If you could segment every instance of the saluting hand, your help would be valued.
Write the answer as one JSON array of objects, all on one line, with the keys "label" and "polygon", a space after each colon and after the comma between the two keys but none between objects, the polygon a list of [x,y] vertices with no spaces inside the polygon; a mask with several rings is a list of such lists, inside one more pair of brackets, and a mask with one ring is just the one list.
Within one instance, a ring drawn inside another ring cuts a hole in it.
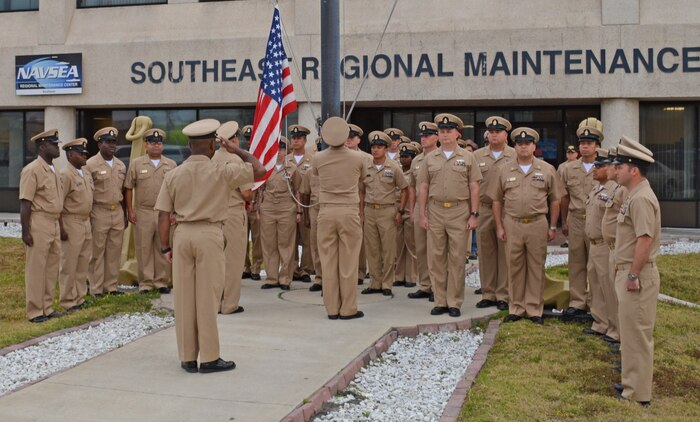
[{"label": "saluting hand", "polygon": [[220,136],[217,136],[223,148],[230,153],[239,155],[240,151],[241,151],[239,147],[233,142]]}]

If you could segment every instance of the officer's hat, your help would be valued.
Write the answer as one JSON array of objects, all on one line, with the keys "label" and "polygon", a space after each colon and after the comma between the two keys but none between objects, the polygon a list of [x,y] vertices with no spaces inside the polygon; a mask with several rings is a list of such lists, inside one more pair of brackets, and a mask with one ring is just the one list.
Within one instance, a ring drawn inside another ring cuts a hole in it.
[{"label": "officer's hat", "polygon": [[30,141],[37,143],[43,142],[47,142],[55,144],[59,144],[61,143],[58,138],[58,129],[51,129],[40,133],[32,137]]},{"label": "officer's hat", "polygon": [[400,156],[408,156],[415,157],[419,152],[414,143],[410,142],[412,143],[404,143],[400,145]]},{"label": "officer's hat", "polygon": [[504,131],[508,131],[512,129],[512,124],[506,119],[502,117],[498,116],[492,116],[485,119],[485,124],[488,130]]},{"label": "officer's hat", "polygon": [[339,147],[344,144],[347,139],[350,132],[350,129],[346,121],[339,117],[335,116],[327,119],[324,123],[321,129],[321,135],[325,143],[331,146]]},{"label": "officer's hat", "polygon": [[310,134],[310,130],[307,128],[301,125],[296,124],[298,125],[292,125],[288,127],[288,134],[290,138],[297,138],[304,137]]},{"label": "officer's hat", "polygon": [[464,127],[462,120],[456,116],[451,114],[446,113],[442,113],[437,115],[434,120],[435,124],[440,128],[456,129],[460,130]]},{"label": "officer's hat", "polygon": [[361,137],[364,133],[362,129],[358,126],[353,124],[348,124],[349,128],[349,138],[356,137],[356,136]]},{"label": "officer's hat", "polygon": [[228,140],[232,140],[236,135],[240,134],[239,125],[236,121],[228,121],[220,125],[216,132],[219,136],[223,138]]},{"label": "officer's hat", "polygon": [[526,142],[537,143],[540,138],[538,132],[528,127],[521,127],[514,129],[511,133],[511,140],[515,143],[521,143]]},{"label": "officer's hat", "polygon": [[105,141],[117,141],[118,131],[115,127],[106,127],[99,130],[94,134],[93,138],[96,142]]},{"label": "officer's hat", "polygon": [[401,136],[400,139],[400,144],[407,143],[411,143],[411,139],[406,136]]},{"label": "officer's hat", "polygon": [[166,137],[166,133],[164,130],[156,128],[152,128],[154,129],[150,129],[144,133],[144,138],[146,142],[164,142],[164,141]]},{"label": "officer's hat", "polygon": [[593,117],[589,117],[580,122],[579,126],[576,133],[579,141],[595,141],[600,145],[604,138],[603,131],[603,123],[599,120]]},{"label": "officer's hat", "polygon": [[623,135],[617,149],[617,155],[614,161],[614,164],[633,164],[639,166],[646,167],[655,162],[653,158],[653,154],[650,150],[639,143]]},{"label": "officer's hat", "polygon": [[610,147],[608,150],[608,155],[611,162],[613,162],[617,155],[617,147]]},{"label": "officer's hat", "polygon": [[423,148],[421,144],[418,142],[413,141],[411,143],[416,149],[419,154],[423,152]]},{"label": "officer's hat", "polygon": [[475,151],[478,149],[478,145],[472,140],[470,139],[468,139],[465,141],[466,145],[464,148],[466,148],[466,146],[471,146],[473,151]]},{"label": "officer's hat", "polygon": [[83,138],[78,138],[65,143],[62,147],[63,150],[67,152],[72,151],[76,151],[84,154],[88,154],[88,151],[86,147],[87,143],[87,139]]},{"label": "officer's hat", "polygon": [[460,138],[456,140],[458,141],[457,142],[458,146],[462,148],[466,148],[467,144],[466,140]]},{"label": "officer's hat", "polygon": [[419,123],[419,135],[421,136],[425,136],[434,135],[438,133],[438,127],[435,123],[427,121],[423,121]]},{"label": "officer's hat", "polygon": [[380,131],[372,131],[369,135],[370,146],[376,145],[388,147],[391,143],[392,140],[388,134],[384,132]]},{"label": "officer's hat", "polygon": [[596,148],[596,157],[594,163],[595,166],[601,166],[606,164],[610,164],[612,162],[609,156],[609,153],[607,149],[600,148]]},{"label": "officer's hat", "polygon": [[577,153],[576,148],[574,145],[568,145],[566,148],[566,153]]},{"label": "officer's hat", "polygon": [[287,149],[287,145],[289,142],[289,141],[286,137],[282,136],[280,136],[279,147],[281,149]]},{"label": "officer's hat", "polygon": [[243,134],[244,137],[249,140],[252,135],[252,131],[253,127],[252,125],[245,125],[241,130]]},{"label": "officer's hat", "polygon": [[387,135],[393,140],[397,140],[401,138],[401,136],[405,136],[404,132],[399,129],[395,128],[388,128],[383,131],[386,135]]}]

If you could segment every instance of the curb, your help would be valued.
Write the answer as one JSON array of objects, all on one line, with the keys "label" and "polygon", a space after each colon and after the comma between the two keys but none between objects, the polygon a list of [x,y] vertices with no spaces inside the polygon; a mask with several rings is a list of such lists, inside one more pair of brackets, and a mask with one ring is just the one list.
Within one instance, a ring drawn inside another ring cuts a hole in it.
[{"label": "curb", "polygon": [[[414,337],[424,333],[451,332],[459,330],[467,330],[477,323],[489,323],[489,326],[471,364],[467,367],[467,374],[476,363],[480,363],[472,379],[472,383],[486,359],[486,355],[494,341],[498,322],[492,332],[493,322],[489,322],[494,314],[474,319],[438,324],[421,324],[414,326],[392,328],[372,345],[367,348],[321,387],[312,394],[281,420],[283,422],[308,422],[316,413],[321,411],[323,404],[331,399],[336,393],[345,389],[351,382],[359,371],[364,367],[381,356],[399,336],[406,337]],[[456,389],[447,405],[449,406],[458,390]],[[484,343],[488,343],[488,348],[484,348]],[[458,389],[465,379],[458,384]],[[450,421],[455,419],[445,419]],[[466,398],[466,389],[464,395]]]}]

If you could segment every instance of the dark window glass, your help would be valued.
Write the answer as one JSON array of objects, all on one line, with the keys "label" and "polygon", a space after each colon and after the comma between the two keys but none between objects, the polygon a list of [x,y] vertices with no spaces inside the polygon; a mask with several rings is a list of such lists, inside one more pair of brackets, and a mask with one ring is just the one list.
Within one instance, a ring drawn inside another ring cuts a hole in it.
[{"label": "dark window glass", "polygon": [[44,131],[44,115],[43,111],[20,112],[16,111],[1,111],[0,116],[0,188],[18,188],[22,167],[36,158],[35,149],[30,140],[33,135]]},{"label": "dark window glass", "polygon": [[141,5],[160,4],[167,4],[167,0],[77,0],[77,7],[80,8],[100,7],[123,6]]},{"label": "dark window glass", "polygon": [[35,11],[39,9],[39,0],[0,0],[0,12],[26,11]]}]

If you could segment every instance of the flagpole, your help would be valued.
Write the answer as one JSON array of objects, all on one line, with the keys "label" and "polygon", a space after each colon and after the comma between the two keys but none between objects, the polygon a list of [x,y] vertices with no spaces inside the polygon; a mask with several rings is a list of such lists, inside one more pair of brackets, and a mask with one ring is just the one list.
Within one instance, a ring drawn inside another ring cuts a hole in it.
[{"label": "flagpole", "polygon": [[339,0],[321,0],[321,86],[322,94],[321,117],[321,124],[330,117],[335,116],[340,116],[340,70]]}]

